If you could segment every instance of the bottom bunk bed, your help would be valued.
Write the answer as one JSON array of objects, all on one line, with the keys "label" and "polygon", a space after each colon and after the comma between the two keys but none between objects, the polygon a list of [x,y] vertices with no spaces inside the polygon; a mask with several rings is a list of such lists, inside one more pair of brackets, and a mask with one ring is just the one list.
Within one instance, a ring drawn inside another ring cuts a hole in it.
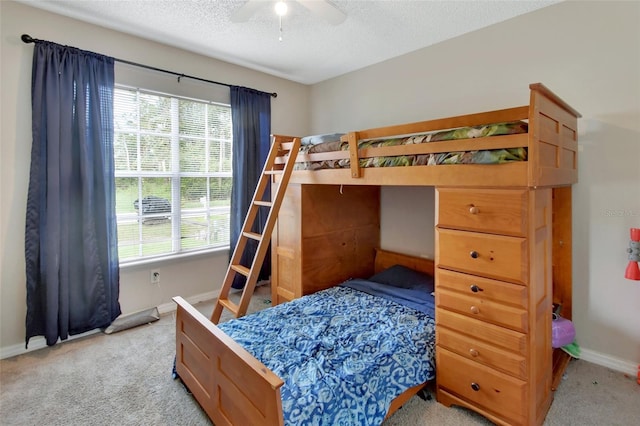
[{"label": "bottom bunk bed", "polygon": [[215,326],[200,312],[180,297],[173,298],[178,306],[176,321],[176,373],[216,425],[379,424],[435,378],[435,341],[433,261],[426,259],[376,249],[375,275],[366,279],[352,279],[331,288]]}]

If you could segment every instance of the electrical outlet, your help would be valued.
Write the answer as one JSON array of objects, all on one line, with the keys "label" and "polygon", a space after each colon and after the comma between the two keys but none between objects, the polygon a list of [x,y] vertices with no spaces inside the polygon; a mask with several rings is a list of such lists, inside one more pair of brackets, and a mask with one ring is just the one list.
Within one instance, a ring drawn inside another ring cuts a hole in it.
[{"label": "electrical outlet", "polygon": [[150,278],[151,284],[159,284],[160,282],[160,271],[158,270],[151,270],[150,274]]}]

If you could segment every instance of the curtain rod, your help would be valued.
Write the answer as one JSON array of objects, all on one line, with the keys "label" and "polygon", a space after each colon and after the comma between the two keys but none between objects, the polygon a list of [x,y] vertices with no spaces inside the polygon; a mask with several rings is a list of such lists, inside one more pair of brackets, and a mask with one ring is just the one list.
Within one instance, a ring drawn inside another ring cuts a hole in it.
[{"label": "curtain rod", "polygon": [[[179,83],[181,78],[187,78],[203,82],[220,85],[228,87],[233,87],[233,85],[228,84],[211,80],[201,78],[171,71],[130,61],[116,58],[112,58],[116,61],[127,64],[147,69],[165,73],[174,75],[178,77],[178,81]],[[45,41],[46,40],[35,39],[30,36],[26,34],[21,35],[21,40],[25,43],[33,43]],[[278,97],[276,92],[271,93],[258,90],[254,89],[250,89],[261,93],[265,93],[273,97]]]}]

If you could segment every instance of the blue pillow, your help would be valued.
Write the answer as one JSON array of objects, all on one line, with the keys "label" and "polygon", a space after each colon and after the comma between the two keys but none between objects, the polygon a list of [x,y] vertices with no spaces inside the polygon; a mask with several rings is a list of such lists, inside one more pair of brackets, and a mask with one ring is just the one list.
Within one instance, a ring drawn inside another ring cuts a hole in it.
[{"label": "blue pillow", "polygon": [[434,278],[428,274],[417,271],[402,265],[394,265],[370,277],[369,280],[375,282],[401,288],[422,290],[430,293],[434,291]]}]

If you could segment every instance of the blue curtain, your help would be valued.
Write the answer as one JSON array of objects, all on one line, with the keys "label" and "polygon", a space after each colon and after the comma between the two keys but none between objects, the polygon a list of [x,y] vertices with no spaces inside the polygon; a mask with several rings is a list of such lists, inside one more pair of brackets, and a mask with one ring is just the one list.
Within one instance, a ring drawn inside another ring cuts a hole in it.
[{"label": "blue curtain", "polygon": [[33,336],[44,336],[48,345],[54,345],[59,339],[66,340],[68,336],[107,326],[121,313],[119,302],[119,275],[115,205],[115,187],[113,153],[113,113],[114,59],[45,41],[38,41],[34,47],[32,75],[32,148],[26,216],[25,250],[27,295],[26,345]]},{"label": "blue curtain", "polygon": [[[231,86],[231,99],[233,142],[232,168],[233,180],[231,197],[230,238],[231,255],[238,240],[259,179],[270,148],[271,120],[271,95],[266,93],[243,87]],[[250,266],[257,248],[257,241],[249,240],[240,263],[246,267]],[[254,232],[262,232],[267,217],[267,213],[264,208],[260,208]],[[270,255],[268,251],[259,278],[268,279],[271,269]],[[244,276],[237,273],[232,288],[242,288],[246,280]],[[270,194],[269,190],[265,191]]]}]

